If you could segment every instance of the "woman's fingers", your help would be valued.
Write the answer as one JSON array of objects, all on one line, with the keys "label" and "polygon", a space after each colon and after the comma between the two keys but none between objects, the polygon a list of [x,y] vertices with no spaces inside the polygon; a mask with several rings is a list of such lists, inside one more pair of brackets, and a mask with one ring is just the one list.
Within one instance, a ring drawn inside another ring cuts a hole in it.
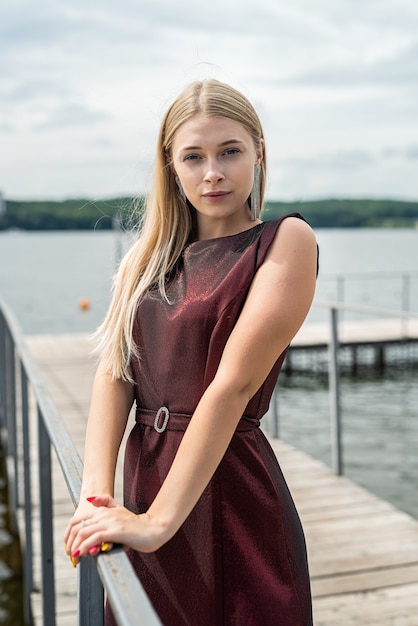
[{"label": "woman's fingers", "polygon": [[103,552],[109,552],[114,546],[115,545],[111,542],[103,542],[100,547],[100,551]]},{"label": "woman's fingers", "polygon": [[[107,552],[111,551],[115,544],[108,542],[102,542],[100,546],[94,546],[89,549],[88,554],[91,556],[96,556],[102,552]],[[80,561],[81,556],[70,556],[70,561],[75,569]]]},{"label": "woman's fingers", "polygon": [[70,528],[66,549],[74,565],[83,557],[91,555],[97,555],[99,551],[106,552],[112,548],[114,544],[120,544],[141,552],[153,552],[161,546],[164,540],[165,527],[147,514],[136,515],[124,507],[118,505],[109,507],[91,507],[90,513],[83,520],[73,519]]},{"label": "woman's fingers", "polygon": [[89,555],[95,556],[96,555],[101,552],[108,552],[113,548],[114,544],[109,542],[103,542],[99,545],[96,545],[92,547],[88,550]]},{"label": "woman's fingers", "polygon": [[108,495],[102,496],[90,496],[85,499],[94,506],[97,507],[104,506],[102,507],[114,508],[120,505],[115,499]]},{"label": "woman's fingers", "polygon": [[74,544],[76,537],[80,535],[80,533],[87,523],[84,519],[80,520],[74,517],[70,522],[65,533],[64,538],[64,544],[65,550],[68,556],[72,557],[75,551]]},{"label": "woman's fingers", "polygon": [[[82,556],[96,555],[100,552],[109,552],[113,547],[114,543],[123,543],[125,538],[130,537],[135,532],[133,528],[137,516],[122,507],[113,505],[113,507],[101,507],[93,509],[89,516],[83,520],[73,520],[65,547],[67,553],[71,558],[73,565],[77,564]],[[125,530],[128,524],[130,528],[129,532]]]},{"label": "woman's fingers", "polygon": [[[68,556],[69,556],[77,562],[72,565],[74,565],[80,560],[76,557],[71,557],[79,548],[78,544],[90,536],[93,529],[91,527],[89,530],[85,527],[91,525],[93,518],[97,516],[100,509],[111,510],[121,506],[115,499],[108,495],[101,495],[99,496],[92,496],[82,500],[79,505],[76,512],[70,521],[64,534],[64,548]],[[101,540],[97,545],[99,550],[103,551],[101,547],[103,544],[110,545],[108,541]],[[90,546],[91,550],[95,546]]]}]

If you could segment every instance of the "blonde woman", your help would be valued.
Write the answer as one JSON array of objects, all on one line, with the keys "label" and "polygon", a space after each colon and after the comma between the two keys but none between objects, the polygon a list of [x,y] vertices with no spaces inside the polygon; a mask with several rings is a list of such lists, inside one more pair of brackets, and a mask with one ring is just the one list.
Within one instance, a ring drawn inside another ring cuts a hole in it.
[{"label": "blonde woman", "polygon": [[[314,293],[317,265],[317,245],[310,227],[297,214],[266,222],[259,220],[265,187],[266,157],[262,128],[256,112],[244,96],[226,84],[213,80],[193,83],[175,100],[163,119],[158,141],[153,192],[149,199],[140,236],[122,262],[115,280],[112,304],[100,330],[102,355],[95,379],[85,445],[84,476],[80,504],[65,533],[67,551],[74,563],[97,552],[102,542],[123,544],[141,581],[164,625],[247,626],[309,626],[312,622],[309,579],[303,530],[277,460],[258,424],[266,412],[288,345],[307,315]],[[130,434],[125,453],[123,507],[113,499],[116,458],[133,401],[136,405],[136,424]],[[109,608],[106,624],[114,624]]]}]

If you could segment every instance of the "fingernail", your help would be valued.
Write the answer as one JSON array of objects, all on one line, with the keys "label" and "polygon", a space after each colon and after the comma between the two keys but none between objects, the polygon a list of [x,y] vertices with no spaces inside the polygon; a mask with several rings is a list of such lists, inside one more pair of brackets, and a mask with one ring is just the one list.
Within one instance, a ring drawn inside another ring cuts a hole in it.
[{"label": "fingernail", "polygon": [[76,559],[72,557],[71,560],[73,567],[75,568],[77,567],[77,563]]},{"label": "fingernail", "polygon": [[64,543],[64,549],[67,555],[69,556],[69,553],[67,549],[67,545],[68,544]]},{"label": "fingernail", "polygon": [[105,542],[104,541],[101,545],[100,549],[103,553],[104,552],[108,551],[110,546],[109,547],[109,543]]},{"label": "fingernail", "polygon": [[89,549],[89,554],[93,555],[95,554],[99,551],[99,547],[98,546],[94,546]]},{"label": "fingernail", "polygon": [[92,502],[96,499],[96,496],[93,496],[85,498],[91,503]]},{"label": "fingernail", "polygon": [[74,558],[75,558],[79,556],[80,555],[80,551],[79,549],[77,550],[71,555],[73,559]]}]

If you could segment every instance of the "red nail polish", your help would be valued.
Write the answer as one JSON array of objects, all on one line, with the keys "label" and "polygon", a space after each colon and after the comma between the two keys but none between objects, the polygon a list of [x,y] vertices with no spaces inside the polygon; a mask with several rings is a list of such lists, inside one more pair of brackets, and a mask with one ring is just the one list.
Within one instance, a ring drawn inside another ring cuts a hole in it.
[{"label": "red nail polish", "polygon": [[96,496],[93,496],[85,498],[91,503],[92,502],[96,499]]},{"label": "red nail polish", "polygon": [[97,553],[99,549],[99,547],[98,546],[94,546],[89,549],[89,554],[93,555]]},{"label": "red nail polish", "polygon": [[79,549],[77,550],[71,555],[73,559],[74,558],[75,558],[79,556],[80,555],[80,551]]}]

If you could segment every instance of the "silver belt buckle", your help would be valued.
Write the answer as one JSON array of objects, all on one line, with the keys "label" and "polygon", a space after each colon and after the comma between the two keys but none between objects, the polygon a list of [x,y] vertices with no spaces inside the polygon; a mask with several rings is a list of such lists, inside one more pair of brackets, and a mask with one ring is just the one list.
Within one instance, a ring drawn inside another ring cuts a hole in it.
[{"label": "silver belt buckle", "polygon": [[[167,426],[170,415],[167,407],[163,406],[157,411],[154,422],[154,428],[156,432],[161,433],[165,431]],[[165,414],[164,420],[161,426],[159,426],[159,422],[161,414]]]}]

